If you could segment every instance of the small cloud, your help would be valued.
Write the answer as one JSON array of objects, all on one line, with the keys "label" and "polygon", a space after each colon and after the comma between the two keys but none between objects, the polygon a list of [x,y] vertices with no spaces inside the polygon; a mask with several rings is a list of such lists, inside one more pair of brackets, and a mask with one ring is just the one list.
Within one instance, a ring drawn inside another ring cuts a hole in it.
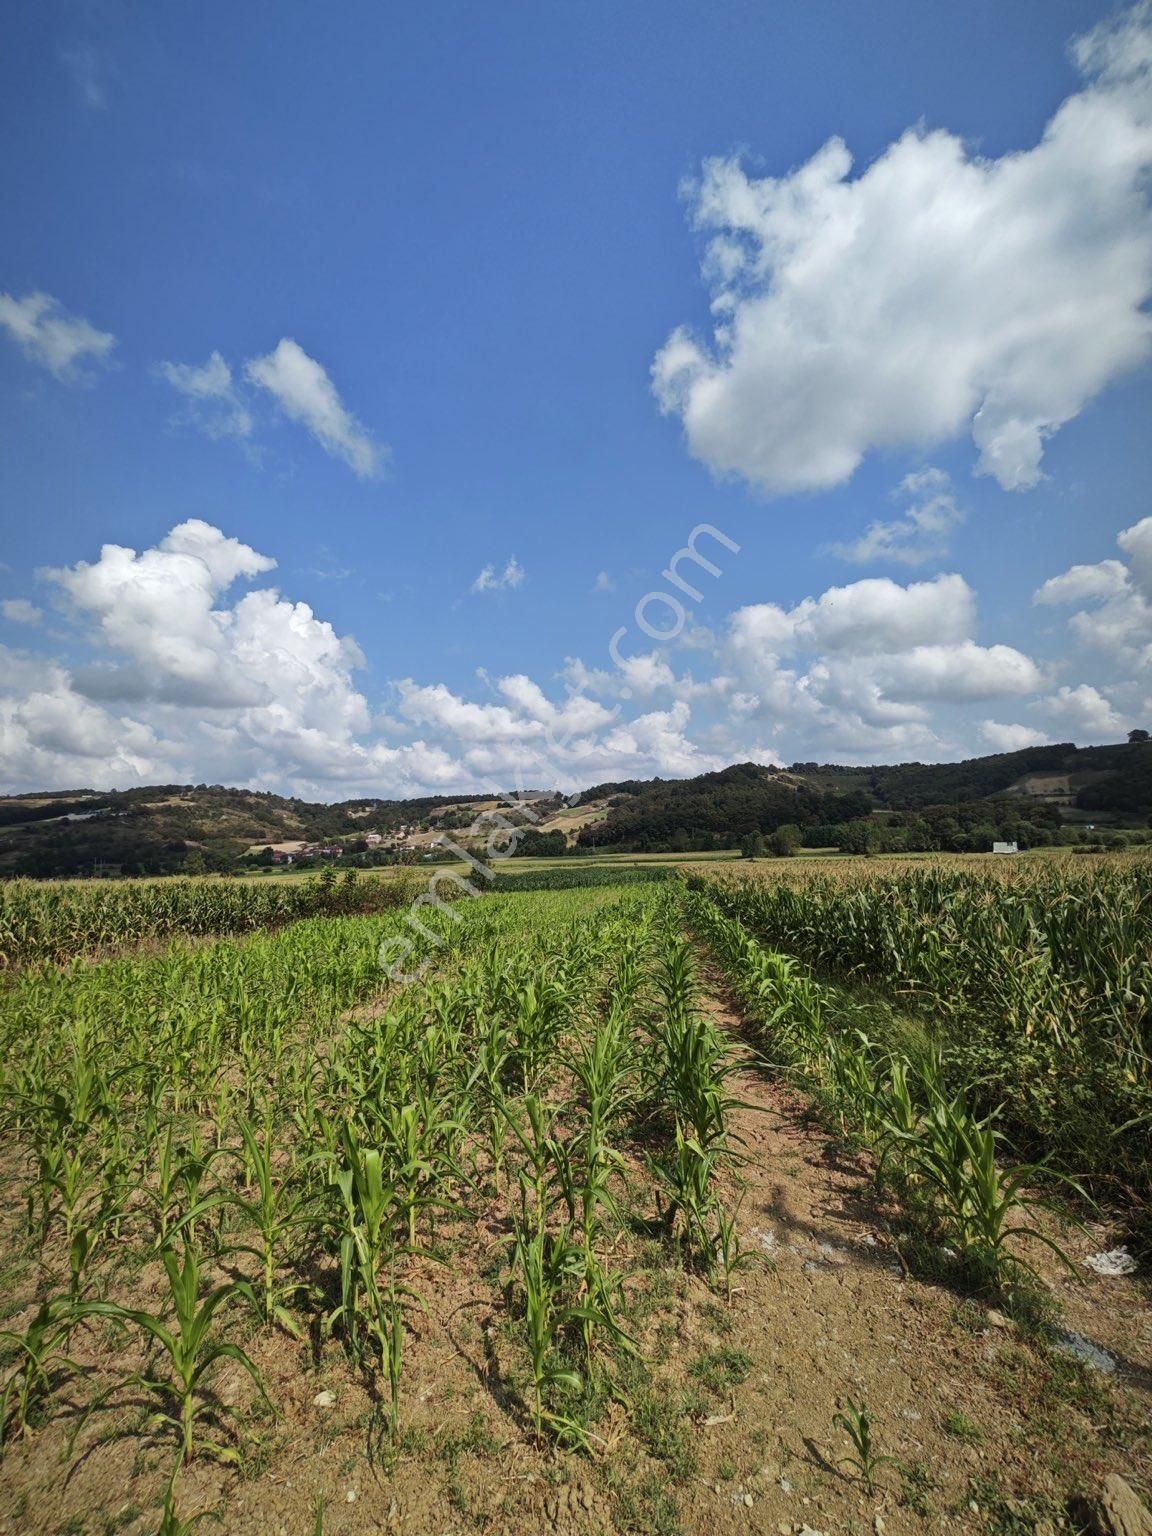
[{"label": "small cloud", "polygon": [[997,722],[989,719],[982,721],[979,728],[981,737],[995,752],[1014,752],[1028,747],[1046,744],[1049,739],[1043,732],[1021,724]]},{"label": "small cloud", "polygon": [[22,598],[5,600],[0,603],[0,613],[9,623],[28,625],[35,625],[40,623],[42,616],[42,611],[31,602]]},{"label": "small cloud", "polygon": [[301,569],[303,574],[322,581],[337,581],[349,579],[354,573],[352,568],[337,564],[327,549],[320,549],[317,565]]},{"label": "small cloud", "polygon": [[163,362],[158,365],[158,372],[188,403],[187,408],[178,419],[195,424],[209,437],[215,439],[229,437],[241,440],[250,438],[253,428],[252,415],[237,394],[230,367],[218,351],[213,351],[205,364],[199,366],[181,363]]},{"label": "small cloud", "polygon": [[81,366],[85,361],[106,362],[116,343],[115,335],[97,330],[84,318],[70,315],[54,297],[42,292],[33,292],[20,299],[6,293],[0,293],[0,324],[29,358],[46,368],[58,379],[64,382],[79,381],[83,376]]},{"label": "small cloud", "polygon": [[592,590],[595,593],[609,593],[615,591],[615,580],[605,571],[600,571],[595,580]]},{"label": "small cloud", "polygon": [[375,442],[371,435],[345,407],[331,379],[322,365],[308,355],[292,338],[284,337],[270,354],[246,361],[244,374],[249,381],[270,393],[286,416],[305,426],[328,453],[343,460],[359,478],[368,479],[379,473],[387,456],[387,449]]},{"label": "small cloud", "polygon": [[477,593],[514,589],[521,585],[525,577],[524,569],[513,554],[508,560],[502,572],[497,574],[495,566],[489,565],[484,567],[472,584],[471,591]]},{"label": "small cloud", "polygon": [[857,540],[829,545],[828,552],[842,559],[858,564],[886,561],[915,566],[948,553],[947,534],[964,520],[965,513],[957,507],[950,478],[943,470],[930,468],[907,475],[893,494],[894,499],[907,498],[913,502],[903,516],[892,521],[873,521]]},{"label": "small cloud", "polygon": [[77,89],[84,107],[96,111],[104,110],[107,106],[107,100],[102,59],[95,49],[87,45],[77,45],[62,52],[61,61]]}]

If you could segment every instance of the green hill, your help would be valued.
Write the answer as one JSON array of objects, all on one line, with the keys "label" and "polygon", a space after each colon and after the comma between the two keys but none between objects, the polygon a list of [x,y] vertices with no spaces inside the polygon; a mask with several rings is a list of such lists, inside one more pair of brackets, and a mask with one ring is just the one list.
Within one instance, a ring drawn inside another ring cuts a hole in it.
[{"label": "green hill", "polygon": [[[1061,838],[1071,825],[1144,829],[1152,815],[1152,741],[1084,748],[1066,743],[942,764],[911,763],[862,767],[798,762],[783,770],[746,762],[687,780],[635,780],[601,783],[581,793],[573,810],[547,823],[583,850],[693,851],[735,847],[747,838],[793,825],[810,847],[868,842],[895,847],[983,848],[994,834],[1033,844]],[[457,832],[471,825],[481,799],[475,793],[403,799],[370,797],[329,804],[216,785],[162,785],[104,793],[88,789],[0,797],[0,875],[88,875],[97,864],[117,864],[126,874],[233,869],[250,847],[289,842],[355,844],[369,828],[384,834],[399,827]]]}]

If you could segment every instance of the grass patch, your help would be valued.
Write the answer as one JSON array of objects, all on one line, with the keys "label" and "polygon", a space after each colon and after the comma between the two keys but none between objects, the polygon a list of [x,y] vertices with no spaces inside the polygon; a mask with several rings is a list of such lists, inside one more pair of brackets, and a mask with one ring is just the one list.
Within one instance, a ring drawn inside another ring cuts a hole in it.
[{"label": "grass patch", "polygon": [[754,1362],[752,1356],[742,1349],[726,1346],[701,1353],[690,1367],[690,1374],[712,1392],[720,1395],[746,1381],[751,1372]]}]

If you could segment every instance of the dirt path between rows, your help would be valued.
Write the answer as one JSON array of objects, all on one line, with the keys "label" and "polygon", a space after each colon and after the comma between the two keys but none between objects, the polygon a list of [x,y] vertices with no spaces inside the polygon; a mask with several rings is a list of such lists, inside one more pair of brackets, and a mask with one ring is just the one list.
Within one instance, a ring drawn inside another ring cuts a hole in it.
[{"label": "dirt path between rows", "polygon": [[[733,1116],[747,1159],[741,1227],[744,1246],[761,1251],[774,1269],[742,1272],[732,1310],[732,1340],[756,1360],[748,1382],[733,1394],[733,1419],[704,1431],[708,1474],[682,1508],[684,1529],[691,1532],[889,1531],[892,1536],[928,1528],[1021,1533],[1058,1529],[1068,1494],[1099,1487],[1105,1472],[1118,1471],[1136,1485],[1149,1481],[1147,1426],[1152,1397],[1152,1308],[1135,1280],[1092,1275],[1079,1286],[1046,1258],[1037,1262],[1060,1302],[1064,1324],[1110,1354],[1116,1369],[1088,1372],[1028,1341],[997,1311],[908,1275],[894,1245],[888,1217],[873,1197],[866,1160],[844,1154],[814,1121],[802,1097],[758,1068],[736,1013],[715,998],[708,1007],[748,1064],[732,1081],[733,1093],[753,1107]],[[899,1460],[878,1472],[879,1489],[871,1496],[846,1461],[852,1446],[832,1421],[850,1397],[871,1409],[878,1452]],[[1114,1234],[1098,1228],[1062,1236],[1077,1259],[1113,1245]]]}]

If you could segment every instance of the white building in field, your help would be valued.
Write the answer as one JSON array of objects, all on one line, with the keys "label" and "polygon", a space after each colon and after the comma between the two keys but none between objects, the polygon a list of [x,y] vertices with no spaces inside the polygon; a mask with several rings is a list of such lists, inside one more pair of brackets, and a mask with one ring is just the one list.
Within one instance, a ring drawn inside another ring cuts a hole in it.
[{"label": "white building in field", "polygon": [[994,841],[992,848],[993,854],[1014,854],[1018,853],[1018,844],[1014,841],[1010,842],[1004,841]]}]

